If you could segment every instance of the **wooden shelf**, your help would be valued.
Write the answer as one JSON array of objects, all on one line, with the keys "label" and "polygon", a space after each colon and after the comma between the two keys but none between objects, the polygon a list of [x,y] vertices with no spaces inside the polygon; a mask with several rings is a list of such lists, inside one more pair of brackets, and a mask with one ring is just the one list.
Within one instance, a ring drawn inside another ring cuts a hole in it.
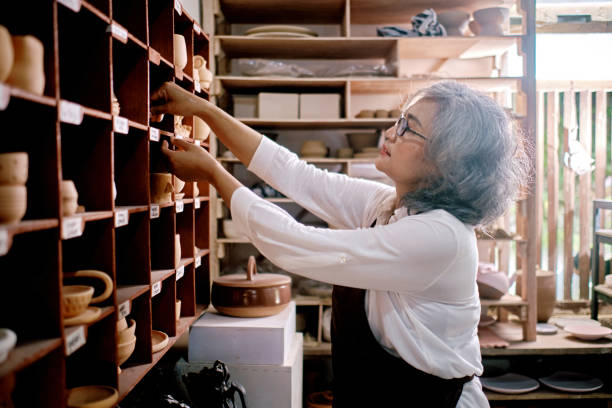
[{"label": "wooden shelf", "polygon": [[318,305],[327,306],[331,306],[332,302],[331,297],[327,297],[323,298],[322,297],[314,296],[299,295],[292,298],[296,302],[296,306],[320,306]]},{"label": "wooden shelf", "polygon": [[398,58],[402,59],[425,58],[464,59],[490,57],[500,55],[506,52],[522,38],[521,36],[503,36],[495,37],[487,36],[465,37],[422,37],[400,38],[398,44]]},{"label": "wooden shelf", "polygon": [[131,214],[150,211],[149,210],[149,206],[147,205],[132,205],[128,206],[116,206],[115,209],[115,213],[119,211],[127,210],[129,214]]},{"label": "wooden shelf", "polygon": [[[316,164],[343,164],[366,163],[372,163],[374,160],[374,158],[369,159],[354,159],[332,158],[305,158],[303,160],[309,163]],[[216,159],[222,163],[231,163],[242,164],[238,159],[234,159],[226,158],[221,157]]]},{"label": "wooden shelf", "polygon": [[313,346],[304,345],[303,352],[304,356],[331,356],[331,343],[327,342],[321,342]]},{"label": "wooden shelf", "polygon": [[280,2],[276,0],[258,0],[254,1],[246,0],[221,0],[220,7],[226,21],[230,23],[281,23],[285,24],[289,23],[312,24],[337,24],[341,21],[345,11],[345,0],[313,0],[306,2]]},{"label": "wooden shelf", "polygon": [[208,249],[200,249],[195,255],[196,259],[198,257],[203,257],[209,254],[210,252],[210,250]]},{"label": "wooden shelf", "polygon": [[225,89],[233,92],[240,91],[245,91],[252,90],[258,92],[267,90],[291,87],[298,88],[334,88],[339,89],[346,86],[347,80],[342,78],[300,78],[278,77],[254,77],[232,76],[222,76],[220,75],[215,77]]},{"label": "wooden shelf", "polygon": [[496,307],[494,306],[500,307],[505,306],[509,307],[518,306],[527,306],[528,303],[521,298],[522,297],[506,294],[502,298],[498,300],[482,299],[480,300],[481,306]]},{"label": "wooden shelf", "polygon": [[13,236],[16,235],[31,232],[55,228],[59,225],[58,219],[42,219],[40,220],[23,220],[17,223],[0,223],[0,230],[5,230],[8,234]]},{"label": "wooden shelf", "polygon": [[120,305],[126,301],[132,300],[145,293],[150,289],[150,285],[126,285],[117,287],[117,304]]},{"label": "wooden shelf", "polygon": [[242,122],[248,126],[258,128],[287,129],[342,129],[346,128],[367,129],[373,128],[378,129],[385,129],[395,125],[396,118],[385,118],[379,119],[375,118],[369,119],[306,119],[284,120],[274,120],[251,118],[237,118]]},{"label": "wooden shelf", "polygon": [[34,94],[16,87],[11,87],[7,85],[3,84],[1,85],[8,87],[10,91],[11,98],[16,98],[49,106],[56,106],[56,100],[53,98],[47,96]]},{"label": "wooden shelf", "polygon": [[0,365],[0,377],[1,377],[12,372],[16,372],[42,358],[62,345],[62,338],[55,338],[53,339],[39,340],[20,343],[18,342],[15,348],[10,353],[6,361]]},{"label": "wooden shelf", "polygon": [[551,390],[542,386],[541,388],[531,392],[523,394],[504,394],[488,391],[485,390],[485,395],[489,401],[516,401],[521,400],[526,401],[533,400],[531,401],[540,400],[589,400],[604,399],[608,400],[612,399],[612,393],[601,392],[579,393],[568,393]]},{"label": "wooden shelf", "polygon": [[171,276],[175,274],[175,269],[167,269],[165,270],[152,270],[151,273],[151,283],[153,284],[164,280]]}]

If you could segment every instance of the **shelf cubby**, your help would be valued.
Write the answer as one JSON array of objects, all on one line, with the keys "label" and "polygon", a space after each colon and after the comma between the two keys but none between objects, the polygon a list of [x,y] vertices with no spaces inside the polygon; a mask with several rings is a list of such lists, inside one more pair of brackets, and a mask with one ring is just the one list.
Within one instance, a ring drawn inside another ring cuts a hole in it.
[{"label": "shelf cubby", "polygon": [[[61,408],[65,407],[64,380],[65,373],[64,352],[61,343],[51,349],[44,357],[22,370],[16,373],[15,378],[15,387],[11,395],[13,403],[15,407],[32,407]],[[53,375],[49,375],[49,367],[53,367]]]},{"label": "shelf cubby", "polygon": [[158,330],[163,332],[170,336],[175,336],[176,332],[175,314],[176,284],[175,275],[174,272],[161,281],[161,291],[151,299],[152,305],[152,324],[153,330]]},{"label": "shelf cubby", "polygon": [[184,12],[180,15],[174,10],[174,34],[184,35],[186,45],[187,53],[187,65],[183,69],[183,73],[193,78],[193,52],[194,48],[193,39],[193,21],[190,20]]},{"label": "shelf cubby", "polygon": [[135,335],[137,340],[134,352],[125,363],[121,365],[122,372],[119,377],[125,375],[124,368],[142,364],[147,364],[151,362],[151,294],[150,290],[146,290],[131,300],[130,314],[125,317],[128,319],[132,319],[136,322]]},{"label": "shelf cubby", "polygon": [[130,128],[127,135],[115,133],[113,137],[114,144],[113,148],[114,156],[114,179],[117,191],[117,196],[115,200],[115,206],[148,205],[149,199],[149,181],[148,176],[149,140],[147,132],[134,128]]},{"label": "shelf cubby", "polygon": [[115,229],[115,244],[117,285],[150,285],[150,276],[149,269],[151,264],[149,254],[149,215],[146,211],[129,215],[129,224]]},{"label": "shelf cubby", "polygon": [[176,281],[176,299],[181,301],[181,317],[195,316],[196,311],[195,304],[196,306],[195,285],[195,266],[193,263],[184,267],[184,273],[183,277]]},{"label": "shelf cubby", "polygon": [[148,18],[149,40],[149,45],[168,61],[174,61],[173,46],[173,18],[174,6],[171,1],[148,1]]},{"label": "shelf cubby", "polygon": [[201,249],[210,248],[209,229],[210,220],[209,201],[204,201],[200,200],[200,208],[195,211],[195,235],[195,247]]},{"label": "shelf cubby", "polygon": [[144,44],[148,44],[147,15],[147,0],[132,0],[130,1],[123,1],[113,2],[113,19],[127,29],[129,33],[133,35]]},{"label": "shelf cubby", "polygon": [[194,265],[195,288],[196,304],[201,305],[206,309],[210,304],[210,289],[211,282],[209,266],[209,255],[205,255],[201,257],[201,261],[199,266]]},{"label": "shelf cubby", "polygon": [[131,40],[124,44],[120,40],[113,39],[112,44],[113,78],[113,89],[120,106],[120,116],[144,125],[148,124],[149,113],[148,94],[148,50]]},{"label": "shelf cubby", "polygon": [[60,98],[101,112],[110,113],[111,109],[111,95],[110,38],[106,31],[108,24],[86,8],[82,8],[77,14],[65,7],[58,7],[59,69]]},{"label": "shelf cubby", "polygon": [[188,203],[184,204],[184,208],[182,212],[176,214],[176,233],[180,234],[181,256],[183,258],[194,258],[194,216],[193,203]]},{"label": "shelf cubby", "polygon": [[175,223],[174,210],[170,207],[161,207],[159,217],[151,220],[150,225],[151,249],[151,270],[157,270],[171,269],[175,268],[174,248],[175,236]]},{"label": "shelf cubby", "polygon": [[[150,61],[149,66],[149,92],[152,94],[166,82],[170,82],[173,81],[174,75],[173,69],[167,65],[163,63],[156,65]],[[169,114],[165,114],[163,120],[160,122],[154,122],[149,119],[149,125],[158,129],[172,133],[174,130],[174,115]]]}]

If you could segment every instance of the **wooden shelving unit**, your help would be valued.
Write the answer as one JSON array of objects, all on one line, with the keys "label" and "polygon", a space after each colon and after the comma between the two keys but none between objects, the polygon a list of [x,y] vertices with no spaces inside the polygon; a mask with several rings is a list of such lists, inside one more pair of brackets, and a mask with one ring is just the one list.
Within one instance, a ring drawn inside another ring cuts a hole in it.
[{"label": "wooden shelving unit", "polygon": [[[174,201],[162,206],[149,203],[149,173],[166,170],[159,142],[174,135],[173,115],[167,115],[162,123],[149,123],[150,94],[165,81],[173,81],[189,91],[208,99],[208,92],[196,92],[192,77],[192,55],[203,55],[209,62],[209,38],[178,1],[53,0],[37,5],[34,13],[29,5],[18,1],[5,5],[0,21],[14,35],[32,34],[44,43],[45,91],[40,96],[0,83],[0,94],[9,101],[0,111],[0,122],[7,136],[0,152],[25,151],[29,154],[28,200],[26,217],[16,224],[0,224],[0,269],[3,273],[0,286],[0,325],[16,332],[19,341],[6,362],[0,364],[0,383],[15,385],[2,391],[1,398],[11,398],[15,407],[65,407],[68,388],[85,385],[107,385],[118,389],[121,401],[209,305],[209,186],[200,184],[201,197],[184,197],[181,210]],[[95,268],[108,274],[113,282],[113,295],[99,305],[102,314],[92,322],[64,328],[61,304],[64,272]],[[136,349],[119,374],[116,359],[116,321],[125,314],[136,321]],[[62,216],[60,181],[73,179],[86,212],[67,217]],[[173,33],[186,36],[189,62],[184,72],[174,67]],[[169,347],[152,354],[151,329],[162,330],[170,336]],[[176,233],[181,235],[182,258],[179,265],[174,265],[174,242]],[[120,117],[111,115],[111,95],[113,90],[121,106]],[[180,321],[175,320],[175,299],[182,300]],[[77,120],[67,120],[68,114],[76,114]],[[113,180],[118,194],[113,200]]]}]

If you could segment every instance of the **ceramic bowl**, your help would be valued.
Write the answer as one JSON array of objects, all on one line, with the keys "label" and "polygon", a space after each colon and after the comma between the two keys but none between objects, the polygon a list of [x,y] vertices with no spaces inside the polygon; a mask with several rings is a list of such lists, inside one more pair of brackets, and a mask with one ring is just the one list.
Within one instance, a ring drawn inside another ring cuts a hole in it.
[{"label": "ceramic bowl", "polygon": [[589,340],[596,340],[608,336],[612,334],[612,330],[606,327],[587,324],[585,325],[568,325],[564,327],[565,331],[580,339]]},{"label": "ceramic bowl", "polygon": [[185,182],[177,177],[175,175],[174,180],[174,189],[175,193],[180,193],[183,189],[185,185]]},{"label": "ceramic bowl", "polygon": [[354,153],[352,148],[346,147],[347,148],[342,148],[338,149],[337,156],[338,154],[338,158],[352,158]]},{"label": "ceramic bowl", "polygon": [[107,386],[95,385],[97,386],[86,386],[69,389],[68,394],[67,406],[70,408],[109,408],[114,406],[118,399],[118,392],[115,388]]},{"label": "ceramic bowl", "polygon": [[[504,35],[504,28],[508,21],[509,17],[509,9],[504,7],[493,7],[473,11],[474,21],[478,24],[477,35],[486,36],[499,36]],[[469,26],[472,28],[473,24]]]},{"label": "ceramic bowl", "polygon": [[438,22],[444,26],[448,36],[464,36],[467,30],[470,15],[467,12],[459,10],[448,10],[437,13],[437,18]]},{"label": "ceramic bowl", "polygon": [[61,189],[61,197],[62,199],[66,199],[71,198],[78,199],[78,193],[74,183],[72,180],[63,180],[61,184],[60,191]]},{"label": "ceramic bowl", "polygon": [[128,327],[122,330],[118,330],[116,335],[117,339],[117,344],[119,344],[126,343],[135,338],[135,332],[136,324],[135,320],[131,319],[129,319],[129,323]]},{"label": "ceramic bowl", "polygon": [[25,185],[28,177],[28,154],[24,152],[17,152],[13,153],[8,153],[0,154],[0,185]]},{"label": "ceramic bowl", "polygon": [[6,27],[0,25],[0,82],[4,82],[10,74],[14,60],[14,51],[11,37],[10,33]]},{"label": "ceramic bowl", "polygon": [[198,70],[203,67],[206,67],[206,61],[204,57],[200,55],[194,55],[193,58],[193,65],[195,70]]},{"label": "ceramic bowl", "polygon": [[327,154],[327,147],[323,141],[313,140],[304,141],[300,150],[300,157],[325,157]]},{"label": "ceramic bowl", "polygon": [[165,333],[161,331],[153,330],[152,333],[152,352],[154,353],[160,351],[168,345],[169,339],[168,335]]},{"label": "ceramic bowl", "polygon": [[186,41],[184,36],[179,34],[174,34],[174,62],[175,66],[182,70],[186,67],[188,58],[187,55]]},{"label": "ceramic bowl", "polygon": [[605,286],[610,287],[612,287],[612,274],[609,274],[605,276]]},{"label": "ceramic bowl", "polygon": [[378,135],[374,131],[369,133],[348,133],[347,138],[350,146],[354,151],[359,152],[366,147],[373,147],[377,145],[378,139]]},{"label": "ceramic bowl", "polygon": [[373,118],[375,114],[376,113],[372,110],[361,110],[356,116],[356,118]]},{"label": "ceramic bowl", "polygon": [[135,336],[124,343],[117,343],[117,364],[120,365],[127,361],[133,352],[135,348],[137,338]]},{"label": "ceramic bowl", "polygon": [[389,112],[387,110],[383,109],[377,109],[375,112],[374,116],[377,118],[386,118],[389,116]]},{"label": "ceramic bowl", "polygon": [[193,116],[194,132],[194,139],[203,141],[208,138],[211,130],[208,124],[197,116]]},{"label": "ceramic bowl", "polygon": [[399,118],[401,114],[401,110],[399,109],[394,109],[389,111],[389,118]]},{"label": "ceramic bowl", "polygon": [[3,327],[0,331],[0,364],[4,362],[7,359],[10,352],[14,347],[17,341],[17,337],[15,333],[11,330]]},{"label": "ceramic bowl", "polygon": [[94,293],[94,289],[92,286],[80,285],[67,285],[63,286],[62,301],[64,317],[72,317],[84,312],[92,299]]},{"label": "ceramic bowl", "polygon": [[222,224],[223,226],[223,230],[225,237],[230,238],[234,238],[238,239],[241,238],[245,238],[245,236],[244,235],[240,233],[233,220],[229,219],[225,219]]},{"label": "ceramic bowl", "polygon": [[181,314],[181,300],[177,300],[176,302],[175,309],[175,315],[177,322],[180,318]]},{"label": "ceramic bowl", "polygon": [[0,223],[4,222],[7,223],[12,223],[20,221],[26,213],[27,205],[27,190],[25,186],[0,185]]}]

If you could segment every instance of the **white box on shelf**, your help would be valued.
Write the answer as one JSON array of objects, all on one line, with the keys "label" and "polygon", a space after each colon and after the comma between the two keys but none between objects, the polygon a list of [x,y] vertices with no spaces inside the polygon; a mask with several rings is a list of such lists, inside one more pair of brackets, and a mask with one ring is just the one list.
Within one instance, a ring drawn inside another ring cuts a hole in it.
[{"label": "white box on shelf", "polygon": [[299,95],[295,93],[258,93],[258,108],[259,118],[266,119],[297,119],[298,115]]},{"label": "white box on shelf", "polygon": [[[291,347],[286,360],[280,365],[270,365],[226,364],[231,380],[239,383],[246,389],[246,405],[250,408],[302,408],[303,356],[303,333],[293,333]],[[195,363],[189,362],[187,372],[199,372],[205,367],[210,367],[212,363]]]},{"label": "white box on shelf", "polygon": [[258,103],[258,99],[256,95],[233,95],[233,107],[234,117],[239,118],[258,118],[258,111],[257,107]]},{"label": "white box on shelf", "polygon": [[300,94],[300,98],[299,107],[300,113],[299,117],[302,119],[340,119],[340,94]]},{"label": "white box on shelf", "polygon": [[296,311],[295,301],[291,301],[287,307],[281,312],[272,316],[257,318],[240,318],[221,315],[214,311],[205,314],[192,325],[189,336],[188,358],[190,362],[212,363],[218,359],[228,364],[266,364],[281,365],[286,360],[295,333]]}]

